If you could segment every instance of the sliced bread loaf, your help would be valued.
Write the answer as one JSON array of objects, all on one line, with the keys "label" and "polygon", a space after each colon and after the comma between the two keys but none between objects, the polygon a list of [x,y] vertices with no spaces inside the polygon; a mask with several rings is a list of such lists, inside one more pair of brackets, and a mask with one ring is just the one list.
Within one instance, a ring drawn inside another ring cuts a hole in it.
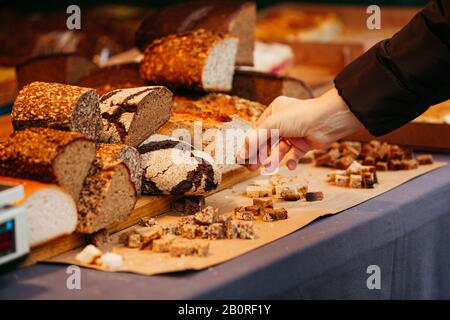
[{"label": "sliced bread loaf", "polygon": [[135,43],[143,52],[153,40],[172,34],[183,33],[192,30],[202,28],[215,33],[227,33],[239,39],[238,51],[236,61],[238,65],[253,65],[253,60],[254,38],[256,19],[256,4],[251,2],[213,0],[203,0],[199,1],[191,1],[174,4],[152,14],[146,18],[136,32]]},{"label": "sliced bread loaf", "polygon": [[22,88],[15,101],[11,115],[13,126],[16,131],[31,127],[43,127],[61,130],[79,132],[92,139],[96,138],[101,128],[101,120],[98,97],[94,90],[75,86],[54,83],[38,82],[34,82]]},{"label": "sliced bread loaf", "polygon": [[194,149],[191,145],[167,136],[155,134],[139,146],[138,150],[141,155],[141,162],[144,169],[142,183],[142,194],[154,195],[159,194],[186,195],[202,195],[217,188],[221,180],[221,173],[211,157],[205,153]]},{"label": "sliced bread loaf", "polygon": [[78,222],[77,231],[83,233],[91,234],[113,223],[122,221],[127,219],[134,207],[137,200],[137,194],[130,175],[130,171],[123,161],[117,161],[117,156],[112,156],[111,150],[106,148],[100,148],[85,180],[80,196],[78,208]]},{"label": "sliced bread loaf", "polygon": [[25,197],[20,203],[26,208],[26,217],[29,243],[31,247],[35,247],[39,245],[64,235],[70,234],[75,231],[77,223],[77,210],[76,205],[72,197],[57,186],[52,184],[44,184],[30,180],[0,177],[0,182],[8,184],[22,184],[25,191]]},{"label": "sliced bread loaf", "polygon": [[78,199],[84,180],[95,157],[95,142],[78,133],[61,131],[44,128],[32,128],[14,133],[8,138],[0,142],[0,175],[5,176],[35,180],[42,182],[56,184],[60,186],[66,191],[76,200]]},{"label": "sliced bread loaf", "polygon": [[237,38],[230,37],[212,33],[203,29],[198,30],[192,31],[177,35],[171,35],[154,41],[149,45],[145,51],[143,60],[140,67],[141,77],[155,84],[164,85],[171,88],[183,88],[196,90],[213,91],[231,91],[238,41]]},{"label": "sliced bread loaf", "polygon": [[97,146],[96,165],[102,168],[107,170],[117,165],[118,162],[123,162],[127,167],[130,172],[131,179],[135,186],[137,194],[139,195],[141,191],[142,169],[141,170],[140,157],[139,152],[133,147],[127,145],[121,144],[100,144]]},{"label": "sliced bread loaf", "polygon": [[100,107],[103,123],[103,127],[98,139],[99,142],[108,143],[122,143],[133,146],[137,146],[152,134],[168,120],[171,114],[172,102],[172,94],[167,88],[159,86],[142,87],[115,90],[103,95],[100,99]]}]

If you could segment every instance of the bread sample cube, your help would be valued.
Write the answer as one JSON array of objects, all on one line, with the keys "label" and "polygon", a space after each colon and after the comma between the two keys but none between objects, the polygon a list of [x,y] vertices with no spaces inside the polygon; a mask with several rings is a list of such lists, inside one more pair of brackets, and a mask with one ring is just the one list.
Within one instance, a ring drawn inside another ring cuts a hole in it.
[{"label": "bread sample cube", "polygon": [[164,237],[157,239],[153,240],[152,245],[152,251],[158,253],[165,253],[170,251],[171,244],[175,241],[178,237],[174,235],[165,235]]},{"label": "bread sample cube", "polygon": [[11,115],[11,119],[15,131],[33,127],[41,127],[67,131],[72,131],[80,133],[91,139],[96,139],[101,129],[101,121],[98,96],[93,89],[55,83],[37,82],[33,82],[23,88],[19,93],[14,103]]},{"label": "bread sample cube", "polygon": [[196,244],[195,241],[184,239],[175,239],[170,245],[170,249],[169,251],[171,256],[177,257],[184,256],[188,256],[195,255],[197,250]]},{"label": "bread sample cube", "polygon": [[254,239],[255,235],[254,233],[253,222],[249,221],[238,221],[237,226],[237,233],[239,238],[242,239]]},{"label": "bread sample cube", "polygon": [[244,220],[248,221],[253,220],[255,219],[254,214],[253,212],[247,211],[246,212],[245,207],[238,207],[237,209],[236,207],[234,211],[236,219],[240,220]]},{"label": "bread sample cube", "polygon": [[245,211],[247,211],[253,213],[254,216],[259,216],[260,214],[260,207],[255,205],[251,205],[253,206],[248,206],[244,207]]},{"label": "bread sample cube", "polygon": [[346,175],[341,175],[339,174],[335,176],[335,182],[336,186],[347,187],[349,186],[350,178],[350,177]]},{"label": "bread sample cube", "polygon": [[271,199],[253,199],[253,205],[258,206],[261,210],[265,208],[273,208],[273,200]]},{"label": "bread sample cube", "polygon": [[349,187],[354,188],[361,188],[362,186],[362,179],[361,175],[356,175],[352,174],[351,176],[350,174]]},{"label": "bread sample cube", "polygon": [[16,132],[4,140],[0,141],[0,175],[6,176],[40,181],[40,182],[57,184],[70,194],[75,201],[78,202],[83,183],[90,169],[92,163],[95,157],[95,143],[79,133],[62,131],[44,128],[31,128]]},{"label": "bread sample cube", "polygon": [[271,222],[279,220],[283,220],[288,218],[288,214],[286,209],[284,208],[282,208],[272,209],[269,208],[263,211],[263,221],[267,222]]},{"label": "bread sample cube", "polygon": [[347,174],[360,174],[362,166],[359,162],[355,161],[353,161],[351,165],[346,169]]},{"label": "bread sample cube", "polygon": [[272,195],[272,189],[271,185],[270,187],[258,186],[250,185],[246,187],[246,191],[247,197],[253,198],[257,198],[268,197],[271,195]]},{"label": "bread sample cube", "polygon": [[109,92],[100,98],[100,110],[102,118],[102,128],[97,141],[104,143],[113,143],[126,144],[134,147],[138,146],[165,123],[166,123],[170,116],[172,107],[172,94],[167,88],[160,86],[151,86],[147,87],[143,87],[120,89]]},{"label": "bread sample cube", "polygon": [[182,88],[206,91],[218,91],[227,92],[231,90],[238,43],[237,38],[230,37],[212,33],[203,29],[199,29],[194,31],[190,31],[183,34],[173,35],[158,39],[154,41],[146,48],[140,68],[141,77],[151,83],[166,86],[170,88]]},{"label": "bread sample cube", "polygon": [[145,227],[150,227],[156,225],[156,220],[153,218],[149,217],[145,217],[143,218],[139,218],[138,222],[136,223],[140,226]]},{"label": "bread sample cube", "polygon": [[126,220],[131,213],[137,201],[137,193],[128,168],[124,163],[112,158],[108,147],[99,149],[99,150],[86,178],[80,194],[78,207],[79,217],[77,231],[81,233],[92,233],[108,226],[113,223]]},{"label": "bread sample cube", "polygon": [[197,227],[195,224],[189,223],[188,223],[181,225],[180,228],[179,227],[181,237],[189,239],[194,239],[196,236],[197,231]]},{"label": "bread sample cube", "polygon": [[224,225],[221,223],[214,223],[210,225],[209,224],[208,233],[208,238],[212,240],[223,239],[225,238],[226,232]]},{"label": "bread sample cube", "polygon": [[310,202],[313,201],[318,201],[323,200],[324,196],[323,192],[319,192],[321,191],[317,192],[310,192],[306,193],[305,197],[306,201]]},{"label": "bread sample cube", "polygon": [[420,155],[416,156],[416,159],[420,166],[421,165],[431,164],[433,163],[433,159],[432,155],[428,154],[423,154],[425,155]]},{"label": "bread sample cube", "polygon": [[344,156],[334,161],[333,166],[333,167],[337,169],[344,170],[348,168],[356,158],[349,156]]},{"label": "bread sample cube", "polygon": [[388,163],[386,162],[380,161],[378,162],[377,162],[376,166],[376,170],[381,171],[387,171],[388,169]]},{"label": "bread sample cube", "polygon": [[209,225],[199,225],[201,226],[197,226],[196,231],[196,236],[203,239],[207,239],[209,236]]},{"label": "bread sample cube", "polygon": [[128,235],[127,240],[126,246],[130,248],[141,248],[142,246],[142,242],[141,235],[137,233],[132,233]]},{"label": "bread sample cube", "polygon": [[142,185],[142,194],[151,195],[165,194],[176,195],[203,195],[217,188],[221,180],[222,174],[210,155],[194,149],[191,145],[164,135],[154,134],[137,148],[141,155],[141,162],[144,169]]},{"label": "bread sample cube", "polygon": [[195,246],[195,252],[197,256],[204,257],[208,255],[209,251],[209,243],[204,241],[196,241]]},{"label": "bread sample cube", "polygon": [[238,230],[239,224],[239,222],[235,220],[231,220],[231,219],[225,224],[226,228],[226,237],[229,239],[237,239],[239,236]]},{"label": "bread sample cube", "polygon": [[401,170],[403,169],[403,165],[401,160],[390,160],[389,163],[389,170],[395,171],[397,170]]},{"label": "bread sample cube", "polygon": [[189,197],[185,197],[184,208],[184,213],[187,214],[193,214],[199,212],[204,209],[205,205],[205,197],[203,196],[187,196]]},{"label": "bread sample cube", "polygon": [[209,206],[198,212],[194,215],[194,220],[197,224],[204,225],[209,225],[218,221],[218,209],[210,206]]},{"label": "bread sample cube", "polygon": [[118,270],[122,268],[124,263],[123,258],[122,256],[116,253],[110,252],[104,254],[98,259],[97,259],[96,263],[108,269],[114,270]]},{"label": "bread sample cube", "polygon": [[419,165],[417,161],[413,159],[409,160],[402,160],[402,165],[404,170],[408,170],[417,169]]},{"label": "bread sample cube", "polygon": [[75,259],[80,262],[86,264],[93,264],[98,258],[102,256],[102,252],[96,247],[91,244],[86,246],[83,250],[76,255]]},{"label": "bread sample cube", "polygon": [[375,184],[373,177],[373,174],[369,172],[363,172],[362,175],[362,187],[365,188],[369,189],[374,188],[374,184]]},{"label": "bread sample cube", "polygon": [[180,235],[180,229],[178,225],[179,224],[174,223],[170,223],[162,226],[164,236],[165,235]]},{"label": "bread sample cube", "polygon": [[135,229],[135,232],[140,235],[142,246],[143,247],[145,247],[150,246],[153,240],[161,238],[163,236],[163,232],[162,227],[158,226],[153,226],[151,227],[140,227]]}]

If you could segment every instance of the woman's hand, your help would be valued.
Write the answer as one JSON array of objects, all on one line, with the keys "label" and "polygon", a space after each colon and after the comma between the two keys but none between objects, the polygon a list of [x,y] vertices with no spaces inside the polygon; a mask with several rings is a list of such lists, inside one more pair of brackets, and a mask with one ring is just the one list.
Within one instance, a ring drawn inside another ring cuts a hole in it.
[{"label": "woman's hand", "polygon": [[[268,168],[277,168],[280,161],[284,158],[289,169],[294,170],[300,158],[309,150],[321,148],[364,127],[348,108],[345,102],[338,94],[336,89],[332,89],[323,95],[314,99],[303,100],[281,96],[275,99],[256,122],[255,126],[246,137],[244,145],[239,155],[243,160],[252,159],[257,159],[255,163],[248,165],[249,169],[256,170],[261,164]],[[280,141],[271,142],[270,139],[259,139],[261,130],[270,130],[272,129],[279,130]],[[270,155],[265,160],[258,157],[258,152],[266,148],[270,151]]]}]

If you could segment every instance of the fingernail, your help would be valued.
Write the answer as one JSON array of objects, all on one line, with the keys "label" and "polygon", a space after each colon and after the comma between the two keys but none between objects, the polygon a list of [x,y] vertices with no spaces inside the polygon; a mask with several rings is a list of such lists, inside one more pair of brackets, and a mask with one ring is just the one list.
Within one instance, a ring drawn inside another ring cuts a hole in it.
[{"label": "fingernail", "polygon": [[240,158],[244,160],[247,159],[247,153],[245,148],[241,149],[241,150],[239,154]]},{"label": "fingernail", "polygon": [[293,160],[289,160],[287,163],[288,168],[291,170],[295,170],[297,166],[297,163]]}]

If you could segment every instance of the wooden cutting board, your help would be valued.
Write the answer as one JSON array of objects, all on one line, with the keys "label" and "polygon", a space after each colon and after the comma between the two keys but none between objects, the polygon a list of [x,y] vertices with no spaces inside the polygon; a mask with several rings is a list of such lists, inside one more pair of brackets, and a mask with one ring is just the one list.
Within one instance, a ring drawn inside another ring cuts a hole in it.
[{"label": "wooden cutting board", "polygon": [[[140,218],[147,217],[153,217],[164,213],[170,210],[170,204],[173,196],[141,196],[129,218],[125,221],[113,224],[107,228],[107,232],[111,234],[125,229],[136,224]],[[89,236],[84,234],[74,233],[54,240],[32,249],[28,256],[21,266],[28,266],[47,259],[76,248],[86,244]],[[212,194],[231,187],[243,181],[259,175],[259,171],[252,172],[243,167],[241,167],[223,175],[221,184],[218,189],[210,193]]]}]

